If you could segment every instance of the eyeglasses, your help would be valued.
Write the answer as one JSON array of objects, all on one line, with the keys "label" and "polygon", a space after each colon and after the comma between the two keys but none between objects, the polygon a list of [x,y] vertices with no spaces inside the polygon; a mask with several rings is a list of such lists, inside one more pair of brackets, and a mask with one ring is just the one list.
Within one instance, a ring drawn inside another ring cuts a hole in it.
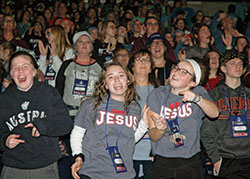
[{"label": "eyeglasses", "polygon": [[142,25],[142,23],[134,23],[134,26],[138,26]]},{"label": "eyeglasses", "polygon": [[150,58],[141,58],[139,57],[134,59],[136,60],[134,61],[139,62],[144,62],[145,63],[150,62]]},{"label": "eyeglasses", "polygon": [[128,57],[129,57],[129,54],[119,54],[118,53],[117,58]]},{"label": "eyeglasses", "polygon": [[13,23],[15,21],[13,20],[4,20],[4,22],[9,23]]},{"label": "eyeglasses", "polygon": [[148,23],[145,25],[154,26],[158,26],[160,24],[156,23]]},{"label": "eyeglasses", "polygon": [[175,67],[174,65],[172,69],[175,73],[176,72],[180,71],[181,75],[184,76],[188,75],[193,76],[192,74],[185,69],[183,68],[179,68],[176,64]]},{"label": "eyeglasses", "polygon": [[164,45],[163,41],[153,41],[151,44],[151,46],[158,46],[156,45],[160,46],[163,46]]}]

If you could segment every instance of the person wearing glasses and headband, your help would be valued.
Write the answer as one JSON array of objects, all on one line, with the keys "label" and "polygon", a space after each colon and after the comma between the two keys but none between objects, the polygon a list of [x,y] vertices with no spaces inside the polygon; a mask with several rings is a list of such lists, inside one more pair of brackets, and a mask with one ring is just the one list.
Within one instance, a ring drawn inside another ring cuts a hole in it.
[{"label": "person wearing glasses and headband", "polygon": [[203,174],[200,153],[200,130],[202,123],[202,118],[206,115],[212,118],[218,117],[219,113],[217,107],[212,101],[205,89],[199,85],[201,77],[201,71],[200,67],[196,61],[191,59],[187,59],[180,62],[171,69],[169,80],[169,85],[160,87],[153,90],[148,97],[147,104],[150,108],[148,112],[149,128],[149,133],[152,143],[152,152],[155,157],[152,175],[152,179],[165,178],[178,178],[203,179]]}]

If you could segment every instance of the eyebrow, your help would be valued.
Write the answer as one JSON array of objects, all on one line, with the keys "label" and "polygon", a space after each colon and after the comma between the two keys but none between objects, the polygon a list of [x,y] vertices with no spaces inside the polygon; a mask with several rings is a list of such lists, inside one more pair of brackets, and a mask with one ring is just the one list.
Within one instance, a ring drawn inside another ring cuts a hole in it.
[{"label": "eyebrow", "polygon": [[[106,76],[108,77],[112,75],[114,75],[114,73],[111,73]],[[125,74],[125,72],[118,72],[118,74]]]}]

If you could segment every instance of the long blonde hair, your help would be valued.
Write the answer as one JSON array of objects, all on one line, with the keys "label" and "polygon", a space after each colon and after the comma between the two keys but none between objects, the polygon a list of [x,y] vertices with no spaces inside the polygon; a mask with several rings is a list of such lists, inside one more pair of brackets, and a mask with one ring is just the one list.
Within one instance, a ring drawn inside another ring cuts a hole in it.
[{"label": "long blonde hair", "polygon": [[54,25],[56,26],[53,26],[49,28],[51,33],[54,37],[55,42],[56,44],[57,50],[57,54],[59,58],[63,61],[64,55],[65,55],[65,51],[70,48],[71,48],[71,46],[69,42],[67,41],[64,29],[62,29],[64,28],[58,25]]},{"label": "long blonde hair", "polygon": [[105,65],[99,76],[99,79],[95,84],[94,92],[93,92],[92,96],[95,100],[95,108],[94,106],[95,114],[97,108],[105,97],[110,94],[108,89],[106,89],[106,77],[107,69],[112,66],[119,66],[124,70],[126,75],[128,79],[128,81],[127,86],[128,84],[127,91],[126,89],[124,100],[125,98],[125,108],[128,113],[128,107],[132,101],[138,102],[137,101],[139,98],[135,88],[135,81],[133,76],[127,68],[121,64],[117,62],[106,63]]}]

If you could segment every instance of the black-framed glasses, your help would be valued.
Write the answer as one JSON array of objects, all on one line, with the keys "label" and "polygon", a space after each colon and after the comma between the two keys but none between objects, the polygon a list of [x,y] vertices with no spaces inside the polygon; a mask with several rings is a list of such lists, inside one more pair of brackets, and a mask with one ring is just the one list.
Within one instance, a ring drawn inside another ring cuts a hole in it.
[{"label": "black-framed glasses", "polygon": [[142,62],[147,63],[145,62],[150,62],[150,58],[144,58],[139,57],[135,58],[135,61],[138,62]]},{"label": "black-framed glasses", "polygon": [[193,75],[189,72],[187,72],[189,71],[183,68],[179,68],[178,65],[174,65],[172,69],[173,70],[176,72],[180,71],[181,75],[183,76],[190,75],[192,78]]}]

